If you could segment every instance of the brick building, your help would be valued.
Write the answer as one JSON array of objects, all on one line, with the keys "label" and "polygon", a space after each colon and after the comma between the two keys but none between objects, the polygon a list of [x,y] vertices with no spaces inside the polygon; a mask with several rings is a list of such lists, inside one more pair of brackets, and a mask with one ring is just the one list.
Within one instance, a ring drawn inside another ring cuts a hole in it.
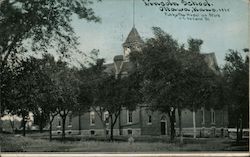
[{"label": "brick building", "polygon": [[[138,105],[135,111],[130,111],[125,108],[123,108],[119,116],[114,128],[114,135],[128,135],[132,134],[133,136],[148,135],[170,135],[170,122],[169,117],[167,114],[156,111],[153,112],[149,110],[147,106],[142,106]],[[108,113],[104,113],[103,117],[99,117],[98,114],[93,111],[90,111],[79,116],[69,115],[66,120],[66,134],[78,134],[90,136],[95,136],[107,134],[110,134],[110,126],[108,118]],[[228,116],[227,109],[225,108],[221,110],[213,110],[215,109],[207,110],[203,108],[195,112],[196,132],[196,136],[224,136],[227,129],[228,123]],[[126,75],[128,75],[129,71],[133,69],[133,65],[129,60],[129,56],[130,52],[136,51],[140,52],[142,48],[144,43],[140,36],[135,27],[133,27],[128,36],[126,40],[123,44],[124,54],[120,55],[114,57],[114,62],[110,64],[106,64],[106,72],[111,73]],[[182,121],[183,131],[184,135],[193,135],[193,113],[188,110],[182,110]],[[217,72],[217,65],[216,58],[214,53],[207,54],[203,54],[206,62],[210,68]],[[61,134],[61,128],[62,126],[60,117],[57,117],[53,122],[53,134]],[[176,132],[178,135],[178,117],[176,112]],[[106,130],[103,129],[103,125],[100,118],[106,121]]]}]

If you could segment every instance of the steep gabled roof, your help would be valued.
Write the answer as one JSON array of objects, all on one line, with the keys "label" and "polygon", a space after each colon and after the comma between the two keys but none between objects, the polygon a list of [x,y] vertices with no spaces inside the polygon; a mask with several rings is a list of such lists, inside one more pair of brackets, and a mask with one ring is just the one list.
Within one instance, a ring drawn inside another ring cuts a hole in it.
[{"label": "steep gabled roof", "polygon": [[123,44],[124,45],[131,44],[132,43],[136,43],[143,44],[144,43],[135,27],[133,27],[128,36],[126,40]]}]

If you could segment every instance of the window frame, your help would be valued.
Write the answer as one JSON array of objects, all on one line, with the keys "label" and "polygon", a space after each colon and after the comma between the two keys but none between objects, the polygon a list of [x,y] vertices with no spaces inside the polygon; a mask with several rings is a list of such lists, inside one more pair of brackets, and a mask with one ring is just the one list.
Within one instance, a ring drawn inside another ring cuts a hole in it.
[{"label": "window frame", "polygon": [[[91,111],[90,114],[90,126],[94,126],[95,124],[95,120],[96,120],[95,116],[95,112],[93,111]],[[92,118],[93,118],[93,119],[92,120]]]},{"label": "window frame", "polygon": [[202,116],[202,120],[201,124],[203,124],[204,126],[205,122],[205,108],[203,107],[201,108]]},{"label": "window frame", "polygon": [[72,120],[73,116],[72,113],[70,113],[68,119],[69,117],[68,123],[68,127],[72,127]]},{"label": "window frame", "polygon": [[61,119],[59,115],[57,118],[58,119],[57,128],[61,128],[62,123],[61,125]]},{"label": "window frame", "polygon": [[[127,110],[127,124],[132,124],[133,122],[133,111]],[[130,120],[131,117],[131,122]],[[131,115],[131,116],[130,117],[130,115]]]},{"label": "window frame", "polygon": [[[107,126],[108,124],[109,126],[109,115],[108,111],[107,111],[103,113],[103,120]],[[108,121],[105,120],[108,119]],[[107,117],[106,118],[106,116],[107,116]]]},{"label": "window frame", "polygon": [[[147,123],[148,125],[152,125],[152,115],[150,114],[148,114],[147,119]],[[150,117],[150,118],[149,119],[149,117]]]},{"label": "window frame", "polygon": [[216,120],[215,114],[215,110],[213,109],[211,109],[211,124],[215,124],[216,122],[216,121],[215,118]]}]

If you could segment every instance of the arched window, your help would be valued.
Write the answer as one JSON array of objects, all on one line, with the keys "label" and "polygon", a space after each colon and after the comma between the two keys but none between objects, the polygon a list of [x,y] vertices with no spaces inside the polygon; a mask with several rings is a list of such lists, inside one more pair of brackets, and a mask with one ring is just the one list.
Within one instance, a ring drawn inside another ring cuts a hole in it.
[{"label": "arched window", "polygon": [[164,114],[161,118],[161,121],[166,121],[167,119],[165,115]]}]

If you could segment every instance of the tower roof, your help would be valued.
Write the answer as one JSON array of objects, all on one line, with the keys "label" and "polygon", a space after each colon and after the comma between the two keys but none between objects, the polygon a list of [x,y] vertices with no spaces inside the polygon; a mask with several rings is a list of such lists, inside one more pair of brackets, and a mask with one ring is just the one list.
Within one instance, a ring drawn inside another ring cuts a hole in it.
[{"label": "tower roof", "polygon": [[131,44],[132,43],[136,43],[143,44],[144,43],[135,27],[133,27],[128,36],[126,40],[123,44],[124,45]]}]

